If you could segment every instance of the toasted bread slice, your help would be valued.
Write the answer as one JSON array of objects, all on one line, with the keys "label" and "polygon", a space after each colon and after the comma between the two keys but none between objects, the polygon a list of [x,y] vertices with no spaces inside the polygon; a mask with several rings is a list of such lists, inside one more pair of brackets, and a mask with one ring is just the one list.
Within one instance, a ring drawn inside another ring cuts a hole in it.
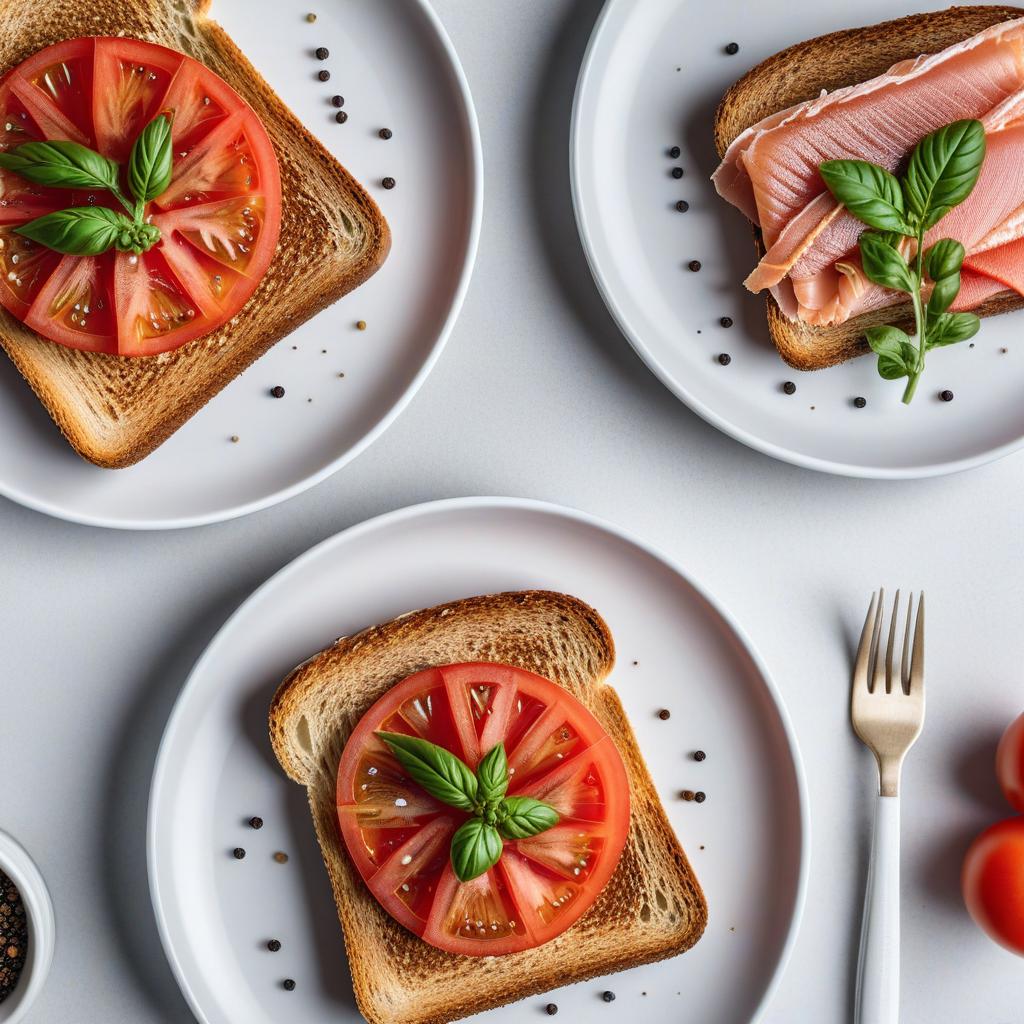
[{"label": "toasted bread slice", "polygon": [[228,82],[251,106],[263,122],[279,159],[283,202],[279,244],[266,275],[238,316],[208,335],[161,356],[129,358],[72,350],[42,338],[0,309],[0,342],[78,454],[100,466],[112,468],[133,464],[149,454],[230,381],[286,334],[368,278],[381,265],[391,245],[387,223],[369,195],[285,106],[222,29],[206,15],[209,0],[5,0],[0,7],[0,69],[5,71],[48,44],[77,36],[124,35],[162,44],[195,57]]},{"label": "toasted bread slice", "polygon": [[[861,83],[884,73],[898,61],[937,51],[974,35],[993,24],[1023,16],[1024,9],[1015,6],[989,5],[973,7],[952,7],[938,12],[913,15],[871,26],[832,33],[791,46],[758,64],[727,91],[716,113],[714,128],[715,143],[720,158],[737,135],[769,114],[817,96],[822,91]],[[834,327],[819,327],[787,319],[771,296],[767,296],[766,307],[770,336],[786,362],[800,370],[814,370],[837,364],[869,351],[863,333],[870,326],[889,322],[913,331],[914,317],[910,302],[867,313]],[[1024,297],[1010,290],[995,295],[973,311],[984,318],[1024,307]],[[758,259],[764,253],[760,232],[754,228]]]},{"label": "toasted bread slice", "polygon": [[[280,686],[270,707],[270,734],[277,759],[290,777],[306,787],[314,824],[342,923],[358,1007],[370,1024],[440,1024],[558,986],[682,953],[700,938],[708,915],[703,893],[665,814],[617,694],[604,682],[614,663],[613,638],[597,612],[573,597],[547,592],[531,591],[476,597],[413,613],[339,641],[295,670]],[[632,805],[630,832],[617,870],[591,909],[565,933],[541,947],[496,958],[456,956],[430,946],[392,920],[365,887],[344,849],[336,818],[336,772],[346,739],[365,711],[390,687],[413,672],[430,666],[486,660],[529,669],[565,687],[595,715],[619,748],[630,780]]]}]

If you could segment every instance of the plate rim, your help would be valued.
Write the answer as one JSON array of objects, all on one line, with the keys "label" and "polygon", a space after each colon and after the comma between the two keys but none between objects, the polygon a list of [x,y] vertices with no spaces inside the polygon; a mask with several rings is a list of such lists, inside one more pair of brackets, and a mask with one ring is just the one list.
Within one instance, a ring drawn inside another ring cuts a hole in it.
[{"label": "plate rim", "polygon": [[472,180],[469,187],[470,215],[466,245],[457,281],[447,313],[429,353],[404,390],[372,428],[350,447],[312,473],[289,485],[249,501],[198,514],[166,518],[121,518],[85,513],[33,495],[0,477],[0,495],[15,503],[57,519],[84,525],[119,530],[139,531],[181,529],[234,520],[284,502],[318,485],[355,459],[380,438],[408,406],[435,366],[460,315],[476,263],[483,218],[484,186],[483,150],[478,118],[468,79],[451,39],[429,0],[414,0],[439,44],[460,97],[459,116],[469,140],[468,153]]},{"label": "plate rim", "polygon": [[930,462],[917,466],[888,467],[838,461],[817,457],[765,439],[733,422],[698,397],[662,363],[632,324],[621,304],[613,294],[591,235],[590,222],[597,219],[589,214],[580,169],[586,163],[583,153],[582,128],[586,105],[595,103],[590,97],[597,91],[593,81],[599,76],[596,67],[599,49],[605,44],[611,20],[623,8],[627,17],[643,9],[641,5],[630,6],[629,0],[606,0],[595,23],[582,59],[571,110],[569,136],[569,175],[573,209],[582,248],[599,294],[620,331],[650,371],[681,401],[693,412],[726,435],[754,450],[783,462],[824,473],[854,478],[895,480],[928,478],[961,472],[996,461],[1024,447],[1024,432],[1016,439],[964,458]]},{"label": "plate rim", "polygon": [[178,731],[178,725],[207,665],[217,657],[250,607],[332,549],[404,520],[475,509],[538,512],[603,531],[630,544],[662,564],[694,590],[733,633],[751,661],[775,707],[792,762],[801,832],[796,887],[792,910],[774,968],[749,1023],[758,1024],[776,992],[791,957],[802,922],[808,890],[811,839],[808,788],[801,752],[785,701],[757,647],[728,609],[675,559],[614,522],[572,507],[537,499],[491,495],[441,499],[409,505],[362,520],[321,541],[284,565],[253,590],[225,620],[195,663],[176,697],[160,740],[148,795],[146,833],[146,860],[149,894],[163,951],[177,983],[193,1014],[201,1024],[211,1023],[195,997],[178,957],[164,912],[160,887],[156,834],[158,808],[168,776],[173,774],[170,764],[170,749]]}]

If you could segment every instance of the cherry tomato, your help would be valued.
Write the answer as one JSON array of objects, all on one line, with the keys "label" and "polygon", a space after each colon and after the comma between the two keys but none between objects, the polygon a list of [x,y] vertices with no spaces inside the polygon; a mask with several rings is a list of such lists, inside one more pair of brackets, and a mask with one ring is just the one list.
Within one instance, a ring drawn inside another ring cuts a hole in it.
[{"label": "cherry tomato", "polygon": [[1015,810],[1024,814],[1024,714],[1020,714],[1008,727],[999,742],[996,755],[996,772],[999,783],[1007,800]]},{"label": "cherry tomato", "polygon": [[995,942],[1024,957],[1024,818],[1010,818],[991,826],[976,838],[967,852],[962,870],[962,891],[968,910],[975,921]]}]

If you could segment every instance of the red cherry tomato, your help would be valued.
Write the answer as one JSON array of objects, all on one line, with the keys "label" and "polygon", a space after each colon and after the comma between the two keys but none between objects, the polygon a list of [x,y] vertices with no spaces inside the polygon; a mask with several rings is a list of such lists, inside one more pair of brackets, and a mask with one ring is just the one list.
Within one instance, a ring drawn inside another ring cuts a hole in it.
[{"label": "red cherry tomato", "polygon": [[996,755],[996,773],[1001,787],[1006,798],[1013,808],[1019,812],[1024,813],[1024,714],[1020,714],[1008,727],[999,742]]},{"label": "red cherry tomato", "polygon": [[965,902],[973,919],[993,940],[1015,953],[1024,956],[1024,818],[1010,818],[991,826],[976,838],[967,852],[962,873],[962,889]]}]

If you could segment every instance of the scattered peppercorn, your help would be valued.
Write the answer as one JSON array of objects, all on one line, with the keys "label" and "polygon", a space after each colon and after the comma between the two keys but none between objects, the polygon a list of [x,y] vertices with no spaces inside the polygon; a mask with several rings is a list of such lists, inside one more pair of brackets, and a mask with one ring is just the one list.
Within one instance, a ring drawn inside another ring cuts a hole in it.
[{"label": "scattered peppercorn", "polygon": [[317,77],[321,82],[325,82],[329,81],[331,76],[330,71],[326,69],[322,69],[317,73]]},{"label": "scattered peppercorn", "polygon": [[290,991],[294,990],[296,986],[296,982],[292,979],[288,978],[283,981],[282,985],[285,990]]},{"label": "scattered peppercorn", "polygon": [[680,795],[684,801],[693,801],[695,795],[693,791],[687,790],[683,790]]},{"label": "scattered peppercorn", "polygon": [[720,318],[720,323],[721,327],[728,329],[734,325],[734,322],[732,318],[728,316],[724,316]]},{"label": "scattered peppercorn", "polygon": [[948,389],[944,389],[939,395],[940,399],[945,402],[950,402],[953,400],[954,396],[953,392]]},{"label": "scattered peppercorn", "polygon": [[866,398],[859,396],[853,399],[853,404],[856,408],[861,409],[865,407],[867,403]]},{"label": "scattered peppercorn", "polygon": [[347,112],[343,110],[339,110],[335,115],[335,119],[337,123],[342,124],[347,122],[349,116]]},{"label": "scattered peppercorn", "polygon": [[706,793],[702,791],[697,791],[694,795],[695,802],[702,803],[706,800]]},{"label": "scattered peppercorn", "polygon": [[344,107],[345,100],[343,96],[339,95],[335,95],[331,97],[331,103],[334,107],[339,108]]},{"label": "scattered peppercorn", "polygon": [[246,855],[246,851],[240,847],[236,847],[233,851],[234,858],[239,860],[243,859]]},{"label": "scattered peppercorn", "polygon": [[552,1016],[558,1014],[558,1008],[557,1004],[552,1003],[548,1003],[545,1007],[545,1011],[547,1015]]},{"label": "scattered peppercorn", "polygon": [[315,51],[315,55],[317,59],[322,61],[328,59],[329,55],[329,51],[326,47],[320,46]]},{"label": "scattered peppercorn", "polygon": [[727,353],[722,353],[718,355],[717,360],[722,366],[728,366],[731,362],[731,356]]},{"label": "scattered peppercorn", "polygon": [[739,44],[735,42],[729,42],[725,47],[725,53],[729,55],[734,55],[739,52]]},{"label": "scattered peppercorn", "polygon": [[796,390],[796,386],[794,382],[790,381],[786,381],[782,386],[782,390],[783,390],[785,394],[790,395],[794,394]]},{"label": "scattered peppercorn", "polygon": [[1009,348],[1003,347],[999,351],[1003,354],[1007,354]]},{"label": "scattered peppercorn", "polygon": [[687,212],[689,208],[689,203],[684,200],[679,200],[675,205],[676,210],[679,212]]},{"label": "scattered peppercorn", "polygon": [[285,390],[282,386],[278,385],[270,388],[270,395],[275,398],[283,398],[285,394]]},{"label": "scattered peppercorn", "polygon": [[683,168],[678,166],[671,169],[671,173],[672,177],[676,179],[682,178],[684,174]]},{"label": "scattered peppercorn", "polygon": [[379,130],[378,135],[382,140],[388,140],[392,138],[393,134],[392,130],[386,127]]},{"label": "scattered peppercorn", "polygon": [[306,15],[307,22],[312,23],[316,22],[317,18],[317,14],[311,12]]},{"label": "scattered peppercorn", "polygon": [[388,190],[394,189],[396,185],[396,181],[393,177],[387,176],[382,179],[381,183],[382,187]]},{"label": "scattered peppercorn", "polygon": [[615,993],[609,990],[602,993],[602,1000],[607,1003],[615,1001],[616,997]]},{"label": "scattered peppercorn", "polygon": [[277,863],[283,864],[288,862],[288,855],[283,852],[279,851],[274,853],[273,858]]},{"label": "scattered peppercorn", "polygon": [[281,942],[276,939],[272,939],[267,942],[267,946],[268,950],[272,952],[278,952],[281,948]]},{"label": "scattered peppercorn", "polygon": [[240,439],[238,435],[231,435],[230,440],[233,443],[238,443]]},{"label": "scattered peppercorn", "polygon": [[249,825],[254,829],[260,829],[263,827],[264,823],[263,819],[258,816],[254,816],[249,819]]},{"label": "scattered peppercorn", "polygon": [[367,330],[367,324],[365,320],[360,320],[356,322],[356,328],[361,331]]},{"label": "scattered peppercorn", "polygon": [[704,761],[707,756],[705,751],[697,749],[694,753],[693,757],[695,761],[700,762]]},{"label": "scattered peppercorn", "polygon": [[664,721],[669,719],[671,714],[668,709],[662,708],[658,713],[658,718]]},{"label": "scattered peppercorn", "polygon": [[27,917],[20,893],[12,880],[0,870],[0,1004],[15,989],[24,968],[29,940]]},{"label": "scattered peppercorn", "polygon": [[701,262],[695,259],[688,262],[688,269],[692,272],[699,272],[702,266]]},{"label": "scattered peppercorn", "polygon": [[677,159],[681,155],[681,151],[680,147],[676,145],[670,148],[668,152],[669,157],[673,159]]}]

